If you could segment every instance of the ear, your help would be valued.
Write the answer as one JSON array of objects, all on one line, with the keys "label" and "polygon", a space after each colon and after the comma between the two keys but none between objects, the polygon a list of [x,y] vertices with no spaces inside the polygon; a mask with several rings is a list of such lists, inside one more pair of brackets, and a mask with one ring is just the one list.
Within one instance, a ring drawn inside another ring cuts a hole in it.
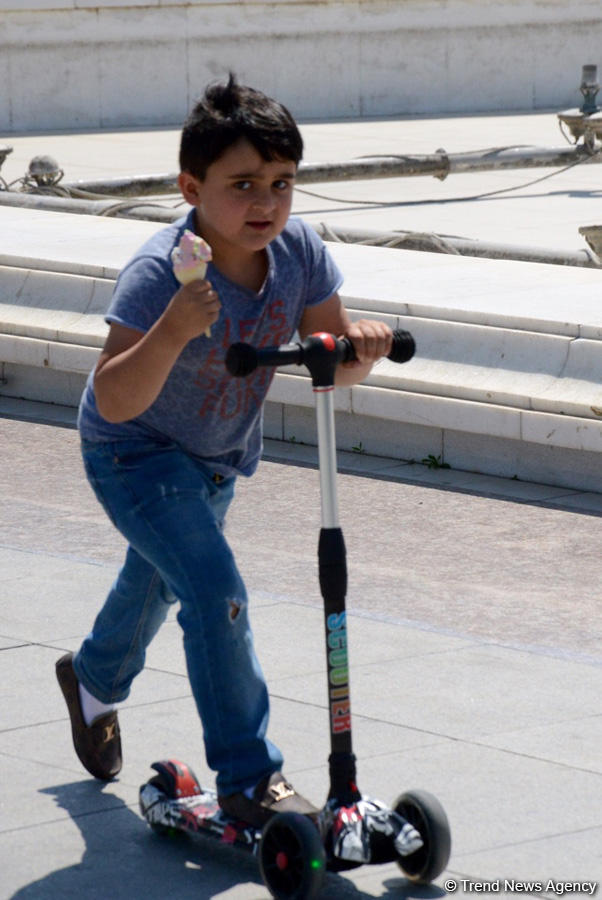
[{"label": "ear", "polygon": [[195,206],[200,202],[200,195],[201,181],[195,176],[187,172],[181,172],[178,177],[178,186],[184,198],[190,205]]}]

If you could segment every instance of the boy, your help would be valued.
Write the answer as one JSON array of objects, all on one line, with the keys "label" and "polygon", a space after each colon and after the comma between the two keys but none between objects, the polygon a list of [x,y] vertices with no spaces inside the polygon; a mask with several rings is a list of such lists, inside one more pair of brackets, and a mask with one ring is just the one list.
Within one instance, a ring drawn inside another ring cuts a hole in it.
[{"label": "boy", "polygon": [[[127,698],[133,678],[143,669],[146,649],[176,597],[191,688],[202,722],[207,763],[215,771],[220,805],[229,814],[259,828],[277,811],[317,812],[281,775],[282,754],[267,738],[268,693],[252,644],[245,588],[222,530],[237,475],[251,476],[261,454],[261,409],[273,372],[262,368],[247,379],[230,378],[223,363],[229,345],[240,340],[263,346],[288,342],[297,328],[302,336],[321,330],[351,337],[358,361],[338,367],[337,384],[349,385],[362,379],[376,360],[390,351],[392,333],[383,322],[362,321],[351,324],[337,293],[343,279],[317,235],[299,219],[289,219],[296,169],[302,154],[302,139],[292,116],[282,105],[237,82],[231,74],[228,83],[210,86],[185,123],[181,139],[179,188],[193,210],[183,219],[155,234],[120,273],[107,317],[110,331],[80,404],[79,423],[86,474],[107,514],[129,543],[123,567],[78,654],[66,654],[57,663],[57,676],[68,706],[76,752],[86,769],[99,779],[111,780],[121,769],[121,742],[115,704]],[[186,227],[203,237],[212,246],[213,260],[204,279],[179,287],[169,257]]]}]

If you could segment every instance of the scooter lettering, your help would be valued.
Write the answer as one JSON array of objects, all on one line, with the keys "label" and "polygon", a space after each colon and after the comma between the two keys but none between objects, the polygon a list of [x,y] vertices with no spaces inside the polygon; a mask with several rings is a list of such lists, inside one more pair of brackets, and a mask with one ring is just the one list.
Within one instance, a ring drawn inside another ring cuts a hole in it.
[{"label": "scooter lettering", "polygon": [[351,721],[348,679],[349,674],[348,667],[346,623],[346,612],[329,614],[326,621],[327,627],[328,666],[330,711],[332,732],[336,734],[351,730]]},{"label": "scooter lettering", "polygon": [[332,649],[344,649],[347,645],[347,639],[346,630],[343,628],[329,634],[328,637],[328,646]]},{"label": "scooter lettering", "polygon": [[344,610],[343,612],[330,614],[327,619],[327,627],[329,632],[333,632],[346,629],[346,613]]},{"label": "scooter lettering", "polygon": [[333,733],[336,734],[351,730],[351,722],[350,701],[348,699],[343,701],[336,701],[331,704],[331,720]]},{"label": "scooter lettering", "polygon": [[337,686],[342,685],[346,685],[348,682],[348,666],[338,667],[340,668],[331,669],[329,679],[331,684]]},{"label": "scooter lettering", "polygon": [[344,685],[343,687],[335,688],[331,688],[329,693],[331,700],[342,699],[347,698],[348,694],[348,686]]}]

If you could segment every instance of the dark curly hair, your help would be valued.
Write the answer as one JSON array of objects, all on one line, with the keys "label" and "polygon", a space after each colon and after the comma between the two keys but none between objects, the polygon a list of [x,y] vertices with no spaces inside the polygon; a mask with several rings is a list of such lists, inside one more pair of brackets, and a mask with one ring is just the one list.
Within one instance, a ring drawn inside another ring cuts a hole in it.
[{"label": "dark curly hair", "polygon": [[205,178],[208,167],[220,157],[230,146],[245,138],[266,162],[278,159],[294,161],[297,165],[303,155],[303,141],[298,128],[291,114],[281,103],[250,87],[238,84],[234,74],[230,73],[227,83],[215,83],[208,86],[203,96],[190,113],[183,127],[181,138],[179,159],[181,171],[189,173],[201,179]]}]

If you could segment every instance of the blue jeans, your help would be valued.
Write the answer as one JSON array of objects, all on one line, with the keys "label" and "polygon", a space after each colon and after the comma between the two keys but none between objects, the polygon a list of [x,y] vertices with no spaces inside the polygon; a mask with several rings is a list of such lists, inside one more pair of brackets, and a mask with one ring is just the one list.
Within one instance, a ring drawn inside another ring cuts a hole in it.
[{"label": "blue jeans", "polygon": [[111,521],[129,542],[125,562],[87,638],[73,660],[76,676],[91,694],[106,704],[125,700],[133,680],[144,666],[146,649],[165,618],[170,604],[176,600],[180,603],[177,619],[183,631],[184,648],[191,689],[202,721],[207,763],[217,774],[217,792],[225,795],[241,791],[282,767],[282,754],[266,737],[269,714],[268,692],[254,649],[248,617],[247,594],[222,528],[234,491],[235,478],[215,481],[211,471],[173,444],[143,439],[109,443],[81,442],[87,477]]}]

